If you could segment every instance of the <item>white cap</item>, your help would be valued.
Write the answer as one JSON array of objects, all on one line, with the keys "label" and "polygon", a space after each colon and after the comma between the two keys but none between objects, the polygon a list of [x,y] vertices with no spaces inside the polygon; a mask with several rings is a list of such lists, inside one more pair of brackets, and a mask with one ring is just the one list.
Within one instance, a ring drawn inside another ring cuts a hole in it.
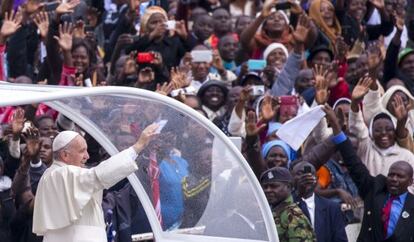
[{"label": "white cap", "polygon": [[265,50],[263,54],[264,58],[262,59],[266,60],[268,56],[273,50],[278,49],[282,49],[282,50],[286,56],[287,58],[289,54],[288,50],[283,44],[279,43],[273,43],[269,45]]},{"label": "white cap", "polygon": [[80,135],[79,133],[72,131],[63,131],[59,133],[55,138],[52,145],[52,149],[53,151],[57,151],[68,145],[76,136]]}]

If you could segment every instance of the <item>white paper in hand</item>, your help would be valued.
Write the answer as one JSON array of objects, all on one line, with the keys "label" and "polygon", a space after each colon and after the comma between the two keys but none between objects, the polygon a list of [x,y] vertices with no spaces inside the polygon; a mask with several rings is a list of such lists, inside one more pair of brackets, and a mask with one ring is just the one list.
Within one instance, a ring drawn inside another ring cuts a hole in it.
[{"label": "white paper in hand", "polygon": [[311,109],[307,112],[300,115],[288,121],[284,124],[281,127],[276,133],[277,136],[295,150],[297,151],[304,142],[311,132],[325,115],[325,113],[322,109],[323,106],[320,105]]},{"label": "white paper in hand", "polygon": [[161,120],[157,122],[156,122],[159,126],[155,133],[158,134],[160,133],[165,126],[167,124],[168,120]]}]

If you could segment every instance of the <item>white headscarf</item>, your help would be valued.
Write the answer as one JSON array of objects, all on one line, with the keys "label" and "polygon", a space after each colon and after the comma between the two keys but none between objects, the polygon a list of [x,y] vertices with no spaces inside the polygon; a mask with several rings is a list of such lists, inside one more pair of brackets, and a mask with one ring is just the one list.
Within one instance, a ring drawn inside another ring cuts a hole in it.
[{"label": "white headscarf", "polygon": [[373,128],[373,125],[374,121],[378,115],[384,114],[389,117],[392,122],[394,129],[395,130],[397,125],[396,122],[395,118],[393,118],[393,116],[387,111],[382,111],[378,113],[373,116],[370,122],[369,127],[369,134],[371,138],[373,138],[373,134],[372,136],[373,130],[372,132]]}]

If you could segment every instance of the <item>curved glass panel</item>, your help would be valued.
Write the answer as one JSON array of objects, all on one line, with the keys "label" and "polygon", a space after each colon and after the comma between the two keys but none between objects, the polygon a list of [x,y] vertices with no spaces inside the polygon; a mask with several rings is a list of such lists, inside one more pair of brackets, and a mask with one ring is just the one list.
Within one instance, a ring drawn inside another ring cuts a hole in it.
[{"label": "curved glass panel", "polygon": [[[134,144],[141,131],[148,125],[155,122],[165,124],[160,133],[139,157],[140,169],[136,173],[148,196],[152,202],[164,231],[172,231],[180,229],[197,227],[193,230],[178,230],[182,233],[194,233],[211,236],[264,240],[268,240],[263,218],[252,186],[249,182],[245,173],[239,166],[236,157],[231,154],[227,146],[193,118],[182,113],[173,108],[152,100],[132,97],[111,95],[112,96],[101,96],[81,97],[64,99],[59,101],[91,120],[105,134],[118,150],[124,149]],[[131,233],[138,233],[147,231],[138,230]]]},{"label": "curved glass panel", "polygon": [[[36,100],[58,100],[48,103],[56,108],[72,115],[67,117],[78,121],[80,125],[94,131],[94,135],[109,141],[120,151],[132,145],[145,127],[152,123],[157,122],[164,125],[160,133],[140,155],[138,159],[140,168],[136,174],[146,194],[138,194],[127,181],[112,194],[114,198],[120,206],[116,211],[117,215],[129,224],[117,227],[118,232],[124,236],[143,233],[162,228],[161,241],[216,241],[220,238],[227,238],[263,241],[277,241],[276,229],[266,206],[257,181],[252,182],[252,173],[248,173],[234,150],[223,138],[222,134],[215,135],[211,128],[197,118],[190,115],[159,97],[150,95],[114,94],[86,94],[85,89],[79,91],[82,95],[72,95],[77,90],[61,91],[57,88],[42,88],[37,86],[34,88],[26,87],[26,90],[44,92],[41,98],[21,97],[2,103],[30,103]],[[17,90],[9,91],[0,84],[0,94],[15,93]],[[151,203],[153,211],[147,215],[148,211],[147,201]],[[200,235],[195,237],[181,237],[188,234]],[[123,90],[114,88],[119,93],[130,93]],[[155,213],[158,226],[154,227]],[[99,89],[109,91],[108,87]],[[18,92],[25,92],[24,87]],[[268,232],[266,228],[273,229]]]}]

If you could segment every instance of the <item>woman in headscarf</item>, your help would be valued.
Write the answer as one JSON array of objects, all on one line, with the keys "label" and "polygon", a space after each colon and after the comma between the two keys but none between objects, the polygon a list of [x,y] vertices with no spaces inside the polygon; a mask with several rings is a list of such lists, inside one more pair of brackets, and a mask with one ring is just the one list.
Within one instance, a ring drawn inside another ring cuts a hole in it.
[{"label": "woman in headscarf", "polygon": [[284,167],[288,168],[290,164],[291,160],[291,149],[284,141],[278,140],[273,140],[264,144],[262,147],[261,155],[266,165],[267,169],[274,167]]},{"label": "woman in headscarf", "polygon": [[[406,161],[414,167],[414,154],[402,147],[397,143],[397,139],[403,139],[400,136],[401,130],[404,126],[401,127],[400,113],[398,113],[398,124],[396,124],[395,119],[385,110],[373,116],[370,121],[368,128],[364,122],[363,114],[359,106],[364,96],[368,92],[368,88],[372,82],[372,80],[367,78],[358,83],[358,84],[354,89],[352,94],[351,109],[349,119],[349,131],[356,136],[358,141],[357,154],[368,169],[371,175],[374,176],[381,174],[386,176],[391,165],[397,161]],[[402,99],[398,97],[392,105],[400,112],[403,105],[404,105]],[[414,189],[410,189],[411,193]]]},{"label": "woman in headscarf", "polygon": [[394,122],[396,122],[398,114],[395,109],[393,103],[395,103],[397,98],[401,99],[404,105],[405,109],[407,113],[407,118],[405,126],[408,132],[408,139],[398,140],[398,143],[402,146],[414,152],[414,143],[412,138],[414,129],[414,98],[408,90],[404,86],[396,85],[389,88],[381,98],[380,91],[371,88],[366,95],[363,100],[364,112],[364,119],[366,124],[370,123],[369,122],[376,113],[383,111],[387,111],[391,116]]},{"label": "woman in headscarf", "polygon": [[319,30],[318,42],[333,46],[335,45],[336,39],[339,36],[341,36],[342,31],[340,23],[335,14],[335,9],[331,1],[327,0],[314,0],[311,4],[309,11],[309,16],[314,22],[317,26]]}]

